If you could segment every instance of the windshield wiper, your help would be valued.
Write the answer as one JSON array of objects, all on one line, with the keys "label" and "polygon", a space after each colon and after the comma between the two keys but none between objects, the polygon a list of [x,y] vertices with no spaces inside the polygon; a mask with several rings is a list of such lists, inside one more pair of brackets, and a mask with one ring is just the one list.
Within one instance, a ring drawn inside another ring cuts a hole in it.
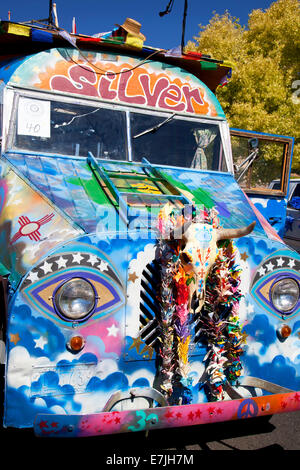
[{"label": "windshield wiper", "polygon": [[133,139],[137,138],[144,135],[148,133],[153,133],[157,131],[157,130],[168,122],[172,120],[175,117],[176,113],[173,113],[173,114],[163,121],[155,126],[152,127],[140,133],[133,136]]}]

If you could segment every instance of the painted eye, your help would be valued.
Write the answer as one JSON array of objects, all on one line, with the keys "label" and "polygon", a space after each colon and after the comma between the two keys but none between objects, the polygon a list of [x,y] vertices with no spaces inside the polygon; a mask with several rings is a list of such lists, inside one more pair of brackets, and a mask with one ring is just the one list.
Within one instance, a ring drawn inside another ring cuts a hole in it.
[{"label": "painted eye", "polygon": [[99,251],[98,255],[81,252],[73,253],[64,252],[59,255],[53,255],[32,270],[24,281],[21,288],[22,294],[35,310],[42,312],[57,322],[65,321],[85,321],[91,317],[96,318],[106,316],[118,309],[124,304],[124,289],[119,276],[110,259],[103,253]]},{"label": "painted eye", "polygon": [[300,271],[300,261],[294,258],[283,256],[274,256],[263,261],[256,273],[253,280],[251,288],[251,292],[253,296],[263,308],[278,317],[296,315],[299,311],[300,279],[299,273]]}]

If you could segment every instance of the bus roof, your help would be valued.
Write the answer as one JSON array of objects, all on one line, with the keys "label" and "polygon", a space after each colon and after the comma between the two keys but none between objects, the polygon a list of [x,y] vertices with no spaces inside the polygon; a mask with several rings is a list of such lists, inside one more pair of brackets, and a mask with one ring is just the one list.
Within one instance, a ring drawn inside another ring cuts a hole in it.
[{"label": "bus roof", "polygon": [[140,48],[133,47],[112,38],[98,38],[91,36],[70,34],[63,30],[55,29],[54,30],[29,24],[2,21],[0,24],[0,51],[0,61],[4,61],[33,54],[47,49],[70,46],[70,42],[74,48],[95,51],[102,50],[122,54],[133,54],[139,58],[153,60],[181,68],[186,71],[192,74],[203,82],[213,93],[219,85],[224,82],[231,71],[231,67],[221,60],[216,60],[200,53],[189,52],[181,54],[177,50],[175,56],[171,50],[159,49],[148,46],[144,46]]}]

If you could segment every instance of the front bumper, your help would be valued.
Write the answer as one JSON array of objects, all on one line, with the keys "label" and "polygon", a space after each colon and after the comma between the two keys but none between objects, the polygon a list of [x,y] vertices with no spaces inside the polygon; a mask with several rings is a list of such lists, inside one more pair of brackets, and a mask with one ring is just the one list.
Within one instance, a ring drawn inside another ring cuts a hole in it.
[{"label": "front bumper", "polygon": [[130,432],[145,431],[164,428],[181,427],[242,419],[300,410],[300,392],[285,393],[217,402],[213,402],[201,404],[161,407],[138,410],[114,411],[83,415],[70,415],[38,414],[35,419],[34,430],[36,435],[42,437],[87,437]]}]

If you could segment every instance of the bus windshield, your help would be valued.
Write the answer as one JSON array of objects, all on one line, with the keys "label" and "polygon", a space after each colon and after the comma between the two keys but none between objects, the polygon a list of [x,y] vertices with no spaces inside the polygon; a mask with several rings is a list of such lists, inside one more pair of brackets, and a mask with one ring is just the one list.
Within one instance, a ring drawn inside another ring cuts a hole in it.
[{"label": "bus windshield", "polygon": [[224,161],[223,150],[219,126],[217,123],[209,123],[198,120],[183,118],[178,116],[170,115],[169,119],[155,115],[132,112],[130,115],[130,126],[133,137],[132,142],[132,153],[134,161],[140,161],[142,157],[155,164],[187,167],[197,169],[218,171],[223,169]]},{"label": "bus windshield", "polygon": [[15,112],[13,138],[10,148],[27,151],[86,157],[88,152],[92,152],[95,157],[110,160],[118,160],[141,161],[144,156],[150,163],[206,170],[227,171],[222,142],[219,123],[215,121],[208,121],[167,113],[158,113],[146,110],[138,110],[120,106],[105,104],[82,103],[55,99],[36,99],[35,97],[19,96]]}]

